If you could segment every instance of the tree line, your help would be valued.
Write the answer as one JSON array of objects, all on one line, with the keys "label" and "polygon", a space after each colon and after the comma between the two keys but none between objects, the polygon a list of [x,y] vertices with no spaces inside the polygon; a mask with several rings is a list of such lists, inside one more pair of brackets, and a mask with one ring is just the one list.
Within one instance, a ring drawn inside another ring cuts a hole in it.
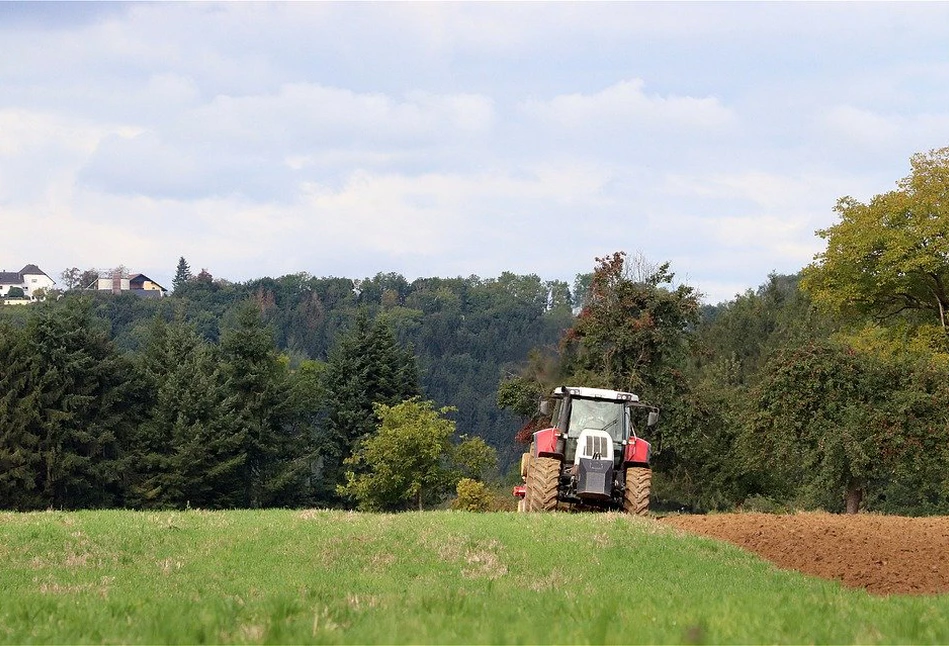
[{"label": "tree line", "polygon": [[[180,258],[171,298],[143,299],[130,294],[91,294],[95,315],[107,321],[111,339],[122,353],[140,352],[149,337],[153,319],[181,320],[192,326],[200,338],[212,344],[220,343],[223,330],[234,325],[240,308],[249,301],[259,310],[261,322],[272,332],[274,342],[293,370],[304,362],[326,363],[341,337],[355,326],[360,313],[385,322],[398,344],[416,355],[419,390],[438,407],[452,406],[458,434],[481,437],[498,450],[502,470],[517,460],[519,448],[509,439],[518,416],[495,406],[498,379],[516,370],[531,348],[553,346],[572,320],[576,290],[563,281],[546,281],[533,274],[521,275],[506,272],[495,278],[465,277],[407,279],[396,273],[381,273],[369,278],[317,277],[302,273],[237,283],[214,277],[205,268],[193,276],[187,259]],[[22,317],[25,313],[8,312],[6,318]]]},{"label": "tree line", "polygon": [[440,447],[454,458],[455,470],[438,473],[440,480],[409,498],[388,492],[368,496],[344,486],[347,480],[357,480],[376,464],[370,461],[361,469],[357,448],[375,433],[377,407],[422,406],[415,354],[399,345],[386,322],[361,310],[323,362],[305,360],[292,368],[287,355],[280,353],[254,302],[239,306],[215,343],[207,340],[186,320],[154,317],[138,350],[122,352],[110,336],[109,321],[96,315],[94,300],[79,294],[33,307],[24,321],[0,321],[0,490],[0,507],[19,510],[104,507],[159,508],[247,508],[355,504],[391,509],[438,502],[463,476],[480,477],[494,458],[484,441],[445,437]]},{"label": "tree line", "polygon": [[[630,390],[662,408],[662,420],[648,438],[655,448],[654,506],[702,510],[811,508],[917,513],[949,513],[949,347],[945,288],[949,280],[949,148],[913,156],[911,174],[894,190],[864,203],[845,197],[836,205],[840,222],[820,232],[828,247],[796,276],[771,275],[763,285],[718,305],[703,304],[696,289],[676,282],[671,266],[616,252],[601,258],[572,284],[506,273],[496,278],[427,278],[411,281],[392,273],[359,280],[301,274],[236,283],[214,278],[206,269],[193,276],[185,258],[180,258],[173,297],[154,301],[119,295],[82,297],[72,294],[35,308],[4,308],[0,358],[7,367],[0,383],[0,489],[4,507],[340,505],[395,509],[436,504],[459,478],[485,471],[485,446],[497,450],[500,475],[508,472],[533,430],[544,423],[536,404],[552,387],[567,383]],[[402,441],[436,458],[416,468],[418,479],[404,472],[378,476],[387,455],[397,454]],[[464,437],[482,441],[460,450]]]},{"label": "tree line", "polygon": [[911,174],[893,190],[864,203],[846,197],[837,202],[838,224],[818,232],[828,247],[796,276],[771,275],[765,284],[717,306],[702,306],[693,288],[675,285],[668,264],[645,268],[620,253],[598,259],[585,305],[553,354],[542,360],[537,352],[521,371],[499,387],[499,405],[522,414],[526,422],[520,439],[546,422],[533,414],[532,402],[555,383],[574,382],[635,391],[663,408],[663,421],[650,438],[656,449],[654,487],[659,507],[700,509],[767,509],[816,508],[853,512],[863,509],[893,513],[928,514],[949,512],[949,334],[946,317],[949,261],[949,148],[913,156]]}]

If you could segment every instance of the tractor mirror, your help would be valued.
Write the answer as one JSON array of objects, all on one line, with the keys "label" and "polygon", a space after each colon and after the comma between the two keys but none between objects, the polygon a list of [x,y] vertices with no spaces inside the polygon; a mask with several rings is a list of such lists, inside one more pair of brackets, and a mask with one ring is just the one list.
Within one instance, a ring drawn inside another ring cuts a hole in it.
[{"label": "tractor mirror", "polygon": [[652,426],[656,425],[659,419],[659,411],[650,411],[648,415],[647,422],[647,426]]},{"label": "tractor mirror", "polygon": [[551,404],[550,400],[542,400],[539,405],[538,409],[542,416],[549,416],[551,412]]}]

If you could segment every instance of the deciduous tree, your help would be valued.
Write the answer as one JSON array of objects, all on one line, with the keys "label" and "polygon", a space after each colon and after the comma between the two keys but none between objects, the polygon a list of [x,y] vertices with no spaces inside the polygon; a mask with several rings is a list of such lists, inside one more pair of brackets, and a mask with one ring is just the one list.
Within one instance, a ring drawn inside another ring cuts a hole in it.
[{"label": "deciduous tree", "polygon": [[352,456],[346,459],[345,464],[352,469],[346,472],[346,483],[340,486],[339,493],[357,500],[359,507],[368,510],[394,510],[404,508],[410,504],[421,510],[424,504],[438,502],[460,477],[452,478],[450,457],[455,424],[444,416],[451,408],[435,409],[431,401],[421,401],[416,398],[391,406],[376,403],[375,409],[379,422],[377,431],[361,440]]},{"label": "deciduous tree", "polygon": [[882,357],[825,341],[779,352],[765,367],[763,378],[749,393],[740,453],[748,457],[747,468],[764,474],[769,492],[804,505],[857,512],[864,500],[880,501],[887,491],[895,491],[909,483],[919,484],[918,474],[925,473],[929,482],[912,503],[920,507],[920,496],[936,495],[929,501],[944,506],[949,490],[944,468],[949,440],[949,418],[946,414],[948,371],[925,357]]},{"label": "deciduous tree", "polygon": [[675,462],[689,462],[689,443],[696,439],[696,408],[692,403],[691,388],[683,370],[688,352],[688,330],[699,320],[699,297],[693,287],[682,284],[672,288],[674,276],[665,262],[652,271],[643,271],[647,264],[640,258],[630,267],[626,267],[626,253],[618,252],[611,256],[600,258],[592,276],[586,302],[573,327],[567,331],[561,343],[564,377],[573,383],[633,392],[662,408],[662,425],[651,429],[648,438],[661,452],[656,455],[656,465],[669,469]]},{"label": "deciduous tree", "polygon": [[803,273],[803,286],[818,304],[853,315],[870,316],[879,321],[888,321],[899,315],[920,314],[917,322],[939,327],[943,331],[944,351],[949,345],[944,341],[949,332],[949,147],[911,157],[911,174],[898,183],[898,189],[875,196],[866,204],[850,197],[842,197],[834,208],[840,218],[839,223],[816,233],[827,241],[827,247]]},{"label": "deciduous tree", "polygon": [[686,285],[668,289],[675,277],[666,262],[640,281],[632,278],[627,272],[624,252],[616,252],[612,256],[597,259],[598,264],[592,278],[586,306],[582,309],[574,326],[568,331],[562,344],[575,376],[587,384],[637,391],[659,384],[663,379],[663,373],[681,357],[687,328],[698,321],[699,306],[698,297],[694,289]]},{"label": "deciduous tree", "polygon": [[60,274],[60,279],[65,289],[67,290],[81,287],[80,280],[82,272],[77,267],[73,267],[63,270]]}]

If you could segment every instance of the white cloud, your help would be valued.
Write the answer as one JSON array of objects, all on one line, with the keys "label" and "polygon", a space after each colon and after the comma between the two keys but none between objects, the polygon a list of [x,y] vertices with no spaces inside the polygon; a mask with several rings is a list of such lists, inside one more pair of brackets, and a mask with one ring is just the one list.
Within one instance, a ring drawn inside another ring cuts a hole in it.
[{"label": "white cloud", "polygon": [[490,244],[505,238],[521,240],[532,235],[546,235],[547,217],[551,203],[561,207],[579,203],[589,206],[607,179],[596,170],[571,167],[542,166],[515,177],[504,173],[483,173],[471,175],[429,173],[417,176],[394,174],[375,174],[362,171],[353,174],[340,189],[313,184],[305,186],[305,226],[337,246],[359,246],[394,256],[407,255],[431,257],[456,253],[475,255],[490,251]]},{"label": "white cloud", "polygon": [[717,200],[735,200],[747,202],[766,210],[781,211],[800,204],[802,200],[812,204],[818,204],[825,208],[831,207],[834,201],[826,202],[826,196],[839,188],[845,179],[841,177],[831,177],[815,174],[786,173],[782,174],[760,170],[751,170],[737,173],[711,173],[703,176],[671,174],[666,176],[663,190],[670,195],[682,194]]},{"label": "white cloud", "polygon": [[41,17],[0,21],[5,54],[0,62],[0,208],[5,230],[1,252],[55,272],[72,265],[167,266],[170,273],[179,255],[234,280],[305,269],[315,274],[368,275],[387,270],[419,275],[494,274],[508,269],[567,279],[593,267],[593,257],[624,248],[658,261],[671,259],[676,273],[720,291],[760,284],[771,269],[794,271],[808,262],[818,241],[812,233],[833,221],[832,205],[841,194],[867,200],[906,174],[911,153],[949,144],[945,47],[949,5],[860,3],[134,3],[49,21],[38,6],[19,2],[15,9]]},{"label": "white cloud", "polygon": [[[744,294],[747,290],[756,287],[742,282],[735,282],[707,280],[692,285],[702,294],[703,302],[711,304],[719,304],[733,299],[737,296]],[[761,283],[765,283],[765,278],[762,277]]]},{"label": "white cloud", "polygon": [[90,123],[51,112],[40,112],[14,108],[0,110],[0,155],[11,158],[45,146],[53,145],[80,154],[86,154],[92,150],[104,133],[115,130],[115,127],[105,126]]},{"label": "white cloud", "polygon": [[837,105],[828,109],[822,117],[821,125],[827,135],[861,150],[871,150],[883,154],[894,154],[898,151],[920,152],[949,144],[949,109],[941,113],[887,114],[848,105]]},{"label": "white cloud", "polygon": [[898,141],[901,131],[905,126],[900,118],[887,118],[869,111],[844,105],[831,108],[823,118],[823,124],[829,132],[839,137],[846,139],[851,143],[872,147],[882,146],[887,147]]},{"label": "white cloud", "polygon": [[680,127],[699,129],[717,129],[729,126],[735,119],[735,115],[713,97],[696,98],[690,97],[647,95],[644,91],[644,83],[640,78],[617,83],[594,94],[576,93],[556,96],[550,101],[528,100],[521,104],[521,109],[530,116],[564,128],[584,130],[595,129],[607,132],[614,127],[636,128],[665,127],[669,128]]},{"label": "white cloud", "polygon": [[135,129],[120,124],[98,123],[50,111],[34,111],[14,108],[0,110],[0,204],[14,205],[39,204],[42,210],[42,200],[51,200],[67,191],[64,185],[71,187],[75,168],[85,162],[104,138],[119,134],[126,136],[133,134]]},{"label": "white cloud", "polygon": [[492,102],[488,97],[471,94],[439,95],[414,91],[401,100],[379,93],[361,93],[309,83],[284,84],[275,95],[218,96],[186,117],[181,125],[184,134],[214,141],[224,138],[248,143],[289,146],[319,142],[346,142],[370,140],[376,142],[403,142],[430,141],[441,135],[456,137],[483,133],[490,129],[494,118]]},{"label": "white cloud", "polygon": [[[221,95],[193,109],[182,106],[165,124],[132,137],[114,136],[100,140],[92,158],[79,174],[82,181],[103,190],[166,197],[190,197],[237,194],[265,199],[289,200],[294,185],[304,178],[330,170],[338,175],[359,163],[378,165],[403,161],[425,149],[447,149],[478,144],[472,138],[485,136],[494,125],[494,109],[491,99],[473,94],[444,95],[414,91],[399,101],[381,93],[362,93],[310,84],[287,84],[274,94],[234,97]],[[165,76],[155,85],[185,103],[196,96],[190,81],[176,76]]]}]

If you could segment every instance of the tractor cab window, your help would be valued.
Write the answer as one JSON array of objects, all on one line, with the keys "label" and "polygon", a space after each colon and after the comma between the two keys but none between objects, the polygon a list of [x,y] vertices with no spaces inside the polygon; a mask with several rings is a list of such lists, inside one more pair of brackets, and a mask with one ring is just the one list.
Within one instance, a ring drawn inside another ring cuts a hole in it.
[{"label": "tractor cab window", "polygon": [[553,408],[551,415],[550,426],[560,428],[563,422],[562,418],[564,405],[564,399],[556,399],[553,404]]},{"label": "tractor cab window", "polygon": [[622,441],[624,432],[624,403],[581,399],[574,399],[571,401],[568,434],[573,437],[577,437],[584,429],[600,430],[608,432],[616,441]]}]

